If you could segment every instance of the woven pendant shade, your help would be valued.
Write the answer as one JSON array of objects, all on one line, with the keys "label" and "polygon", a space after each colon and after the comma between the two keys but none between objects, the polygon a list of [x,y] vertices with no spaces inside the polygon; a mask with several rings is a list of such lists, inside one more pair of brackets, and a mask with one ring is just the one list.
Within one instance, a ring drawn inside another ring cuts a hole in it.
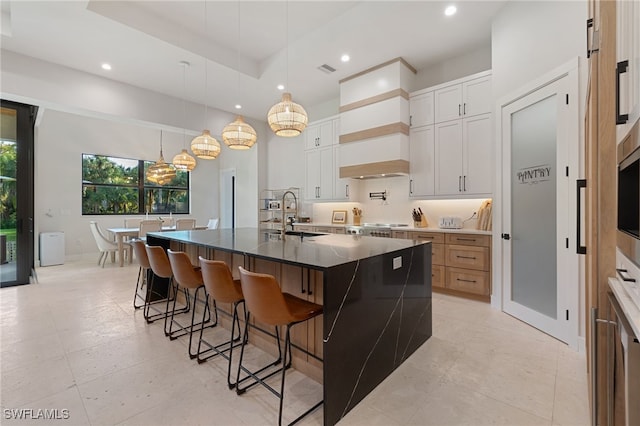
[{"label": "woven pendant shade", "polygon": [[173,158],[172,163],[176,169],[183,170],[192,171],[196,166],[196,162],[195,158],[188,154],[187,149],[182,149],[182,151]]},{"label": "woven pendant shade", "polygon": [[243,117],[239,115],[233,122],[224,127],[222,134],[223,141],[230,149],[245,150],[250,149],[255,143],[257,139],[257,135],[254,129],[244,121]]},{"label": "woven pendant shade", "polygon": [[194,154],[199,158],[206,159],[215,159],[219,155],[221,151],[221,147],[218,141],[213,137],[211,135],[209,130],[203,130],[202,135],[198,136],[192,140],[191,145],[191,149]]},{"label": "woven pendant shade", "polygon": [[148,168],[146,173],[146,177],[148,181],[161,185],[164,185],[171,182],[176,176],[176,172],[175,168],[171,165],[166,163],[164,159],[161,150],[161,154],[159,160]]},{"label": "woven pendant shade", "polygon": [[270,126],[276,135],[284,137],[294,137],[300,135],[307,125],[308,119],[307,113],[302,106],[292,101],[291,93],[283,93],[282,100],[278,103],[272,106],[268,113],[267,119]]}]

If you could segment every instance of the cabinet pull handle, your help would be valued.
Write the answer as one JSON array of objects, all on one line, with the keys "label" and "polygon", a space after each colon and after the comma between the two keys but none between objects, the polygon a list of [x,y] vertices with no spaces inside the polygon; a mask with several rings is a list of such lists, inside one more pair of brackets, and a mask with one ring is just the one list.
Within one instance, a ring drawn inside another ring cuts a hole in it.
[{"label": "cabinet pull handle", "polygon": [[620,114],[620,75],[628,71],[628,67],[629,61],[625,60],[617,63],[616,70],[616,121],[616,125],[625,124],[628,120],[628,114]]},{"label": "cabinet pull handle", "polygon": [[593,18],[589,18],[588,20],[587,18],[586,29],[586,35],[587,41],[586,39],[587,53],[587,58],[590,58],[592,52],[598,51],[596,49],[592,50],[591,47],[591,40],[589,32],[589,29],[594,27],[594,23]]},{"label": "cabinet pull handle", "polygon": [[466,175],[464,175],[463,178],[463,191],[466,192]]},{"label": "cabinet pull handle", "polygon": [[432,239],[435,237],[431,236],[418,235],[417,238],[420,239]]},{"label": "cabinet pull handle", "polygon": [[620,269],[616,268],[616,270],[618,274],[622,279],[623,281],[628,282],[636,282],[636,279],[632,277],[628,276],[626,276],[626,277],[622,274],[626,274],[628,275],[628,273],[627,269]]},{"label": "cabinet pull handle", "polygon": [[455,238],[459,241],[463,241],[476,242],[476,239],[472,238],[467,238],[457,237],[459,238]]},{"label": "cabinet pull handle", "polygon": [[462,192],[461,182],[462,176],[459,176],[459,192]]},{"label": "cabinet pull handle", "polygon": [[466,103],[463,103],[463,115],[466,115]]},{"label": "cabinet pull handle", "polygon": [[409,120],[409,125],[411,128],[412,124],[412,115],[410,115]]},{"label": "cabinet pull handle", "polygon": [[456,280],[458,281],[465,282],[475,283],[478,281],[474,280],[469,280],[461,279],[457,278]]},{"label": "cabinet pull handle", "polygon": [[470,259],[474,260],[477,258],[473,256],[462,256],[458,255],[455,257],[465,259]]},{"label": "cabinet pull handle", "polygon": [[413,185],[413,181],[412,179],[410,180],[409,191],[410,195],[413,194],[413,188],[412,190]]},{"label": "cabinet pull handle", "polygon": [[461,113],[461,104],[459,104],[459,116],[463,115]]},{"label": "cabinet pull handle", "polygon": [[347,183],[345,186],[345,195],[348,199],[349,195],[349,186]]}]

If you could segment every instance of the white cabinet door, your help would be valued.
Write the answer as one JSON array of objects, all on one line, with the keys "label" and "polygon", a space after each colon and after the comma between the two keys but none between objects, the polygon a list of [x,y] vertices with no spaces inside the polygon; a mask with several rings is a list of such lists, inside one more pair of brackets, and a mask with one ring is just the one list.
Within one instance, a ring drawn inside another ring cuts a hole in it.
[{"label": "white cabinet door", "polygon": [[329,147],[318,150],[320,157],[320,177],[318,195],[319,193],[318,200],[331,200],[333,197],[333,190],[335,182],[335,170],[333,160],[334,153],[332,147]]},{"label": "white cabinet door", "polygon": [[340,145],[333,147],[334,159],[335,181],[334,188],[334,199],[337,201],[347,201],[352,199],[352,194],[355,194],[351,191],[355,188],[352,187],[355,180],[348,178],[340,178],[339,172],[340,158]]},{"label": "white cabinet door", "polygon": [[443,122],[460,118],[462,115],[462,84],[454,84],[456,85],[449,86],[436,90],[434,94],[435,110],[435,123]]},{"label": "white cabinet door", "polygon": [[640,116],[640,1],[617,1],[616,6],[617,16],[616,29],[617,69],[619,85],[619,95],[616,99],[620,116],[627,115],[626,120],[622,117],[616,117],[617,142],[621,142],[628,133]]},{"label": "white cabinet door", "polygon": [[313,149],[317,149],[320,136],[320,125],[312,125],[307,127],[304,131],[305,139],[305,150]]},{"label": "white cabinet door", "polygon": [[410,125],[412,128],[433,124],[434,120],[434,94],[432,91],[411,97],[409,101],[410,111]]},{"label": "white cabinet door", "polygon": [[491,114],[484,114],[462,120],[463,124],[463,176],[462,189],[465,194],[488,194],[492,193],[493,171],[493,145],[491,136],[492,125]]},{"label": "white cabinet door", "polygon": [[320,154],[320,150],[311,150],[305,152],[306,173],[305,188],[305,198],[308,200],[316,200],[319,198],[320,178],[321,171]]},{"label": "white cabinet door", "polygon": [[333,189],[335,181],[335,174],[333,160],[333,148],[330,147],[321,149],[311,150],[305,152],[306,171],[306,177],[305,196],[307,200],[314,201],[321,201],[333,199]]},{"label": "white cabinet door", "polygon": [[435,174],[435,195],[453,195],[462,193],[462,164],[463,154],[462,131],[462,120],[456,120],[435,124],[435,155],[436,161]]},{"label": "white cabinet door", "polygon": [[492,99],[491,76],[486,76],[463,82],[462,86],[463,96],[462,116],[467,117],[492,112]]},{"label": "white cabinet door", "polygon": [[409,193],[410,197],[417,197],[430,196],[434,195],[434,183],[435,173],[434,169],[435,163],[434,157],[435,153],[434,136],[434,126],[424,126],[417,128],[411,128],[410,133],[410,170]]}]

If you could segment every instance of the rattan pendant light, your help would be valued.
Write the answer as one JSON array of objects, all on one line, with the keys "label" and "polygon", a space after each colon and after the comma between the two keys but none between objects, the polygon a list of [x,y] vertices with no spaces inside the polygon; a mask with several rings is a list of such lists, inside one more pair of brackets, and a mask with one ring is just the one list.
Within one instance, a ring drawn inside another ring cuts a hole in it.
[{"label": "rattan pendant light", "polygon": [[255,143],[257,139],[257,135],[254,129],[250,125],[246,123],[241,115],[238,115],[234,121],[223,128],[222,137],[225,144],[231,149],[244,150],[250,149]]},{"label": "rattan pendant light", "polygon": [[[267,120],[270,127],[276,135],[284,137],[294,137],[300,135],[307,125],[308,121],[308,117],[304,108],[300,105],[294,102],[290,93],[283,93],[281,101],[271,107],[267,115]],[[287,87],[289,83],[288,73],[289,61],[288,28],[288,1],[285,4],[286,9],[285,14],[286,45],[286,73]]]},{"label": "rattan pendant light", "polygon": [[[244,121],[242,116],[239,114],[233,122],[225,126],[222,132],[222,137],[223,141],[229,148],[239,150],[248,150],[257,142],[257,135],[255,129]],[[237,85],[237,96],[240,98],[240,57],[240,19],[241,15],[240,6],[240,1],[237,1],[237,8],[238,15],[237,30],[237,74],[238,78]],[[237,104],[237,108],[241,107]]]},{"label": "rattan pendant light", "polygon": [[[174,156],[172,162],[175,168],[179,170],[183,170],[190,171],[194,170],[196,166],[196,162],[195,158],[188,154],[187,150],[184,147],[186,144],[186,129],[183,127],[183,148],[180,153]],[[183,123],[187,122],[186,121],[186,70],[190,65],[190,63],[186,61],[180,61],[180,65],[183,69]]]},{"label": "rattan pendant light", "polygon": [[160,133],[160,157],[158,161],[147,169],[146,175],[146,179],[151,182],[160,185],[164,185],[170,183],[176,176],[176,171],[174,167],[170,164],[166,163],[163,157],[162,142],[162,130]]},{"label": "rattan pendant light", "polygon": [[[191,143],[191,150],[198,158],[205,159],[215,159],[221,153],[221,147],[219,142],[211,135],[209,130],[205,129],[202,134],[193,139]],[[207,58],[205,58],[205,92],[204,90],[205,98],[205,126],[208,116],[208,104],[207,100],[208,90],[208,75]],[[205,0],[204,5],[204,28],[207,29],[207,1]]]}]

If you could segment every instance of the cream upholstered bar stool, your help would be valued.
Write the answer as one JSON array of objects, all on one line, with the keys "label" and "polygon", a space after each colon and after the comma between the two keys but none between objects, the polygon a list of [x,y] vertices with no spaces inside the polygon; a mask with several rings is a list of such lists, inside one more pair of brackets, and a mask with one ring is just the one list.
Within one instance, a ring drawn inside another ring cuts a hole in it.
[{"label": "cream upholstered bar stool", "polygon": [[[157,311],[154,315],[150,315],[151,303],[145,303],[144,316],[148,324],[159,319],[165,319],[165,325],[167,316],[176,313],[184,313],[189,312],[190,308],[188,294],[185,294],[185,305],[176,311],[176,303],[177,295],[174,291],[173,280],[173,271],[166,253],[163,247],[159,246],[150,246],[145,243],[145,250],[149,260],[149,264],[153,273],[149,286],[148,295],[159,295],[161,294],[156,290],[158,278],[168,280],[168,286],[166,294],[163,298],[166,298],[166,307],[164,311]],[[174,302],[172,311],[170,313],[169,309],[171,302]]]},{"label": "cream upholstered bar stool", "polygon": [[[129,243],[132,247],[136,258],[139,264],[139,271],[133,301],[133,305],[135,309],[138,309],[145,306],[149,299],[148,295],[141,295],[140,290],[144,289],[147,284],[148,273],[151,268],[145,247],[145,243],[141,240],[137,239],[138,240],[133,240]],[[137,302],[140,299],[143,303],[138,305]]]},{"label": "cream upholstered bar stool", "polygon": [[[180,288],[182,288],[187,299],[187,305],[190,305],[190,290],[194,290],[193,303],[190,325],[182,325],[175,316],[175,310],[176,300],[174,299],[173,304],[174,308],[171,311],[171,315],[165,318],[165,334],[172,340],[185,335],[189,334],[189,347],[188,352],[191,359],[198,357],[198,352],[192,349],[193,336],[194,332],[205,328],[217,326],[217,309],[215,321],[211,322],[210,308],[206,298],[206,292],[200,267],[194,267],[186,253],[181,251],[174,251],[169,249],[167,252],[174,278],[173,282],[175,286],[175,294],[179,293]],[[204,304],[202,321],[195,324],[195,319],[196,307],[199,300],[198,295],[202,291],[205,297],[200,301]],[[178,329],[173,329],[175,324]]]},{"label": "cream upholstered bar stool", "polygon": [[[281,291],[280,287],[274,276],[270,275],[250,272],[239,266],[242,289],[246,304],[245,331],[242,343],[236,382],[240,382],[240,370],[248,371],[242,367],[242,362],[250,325],[250,315],[254,316],[258,321],[275,327],[279,352],[281,354],[278,326],[285,326],[284,355],[281,368],[276,372],[281,372],[281,383],[279,392],[264,381],[276,373],[270,373],[263,377],[259,377],[256,373],[249,372],[249,376],[255,381],[244,388],[236,387],[236,393],[241,394],[255,384],[260,383],[272,393],[279,398],[279,405],[278,424],[282,425],[282,415],[284,395],[285,375],[286,371],[292,364],[290,329],[295,325],[311,319],[322,314],[323,310],[322,306]],[[323,399],[289,423],[293,425],[323,404]]]},{"label": "cream upholstered bar stool", "polygon": [[[197,351],[199,363],[205,362],[209,359],[219,355],[228,360],[227,377],[227,382],[229,389],[233,389],[237,383],[231,383],[231,372],[233,348],[240,346],[241,328],[238,313],[238,308],[244,301],[240,280],[235,280],[226,262],[206,259],[200,256],[199,260],[206,293],[206,299],[212,303],[215,311],[231,317],[231,331],[229,340],[214,345],[203,338],[203,328],[201,328]],[[230,314],[217,307],[217,303],[232,304],[232,313]],[[202,346],[208,347],[203,351]]]}]

